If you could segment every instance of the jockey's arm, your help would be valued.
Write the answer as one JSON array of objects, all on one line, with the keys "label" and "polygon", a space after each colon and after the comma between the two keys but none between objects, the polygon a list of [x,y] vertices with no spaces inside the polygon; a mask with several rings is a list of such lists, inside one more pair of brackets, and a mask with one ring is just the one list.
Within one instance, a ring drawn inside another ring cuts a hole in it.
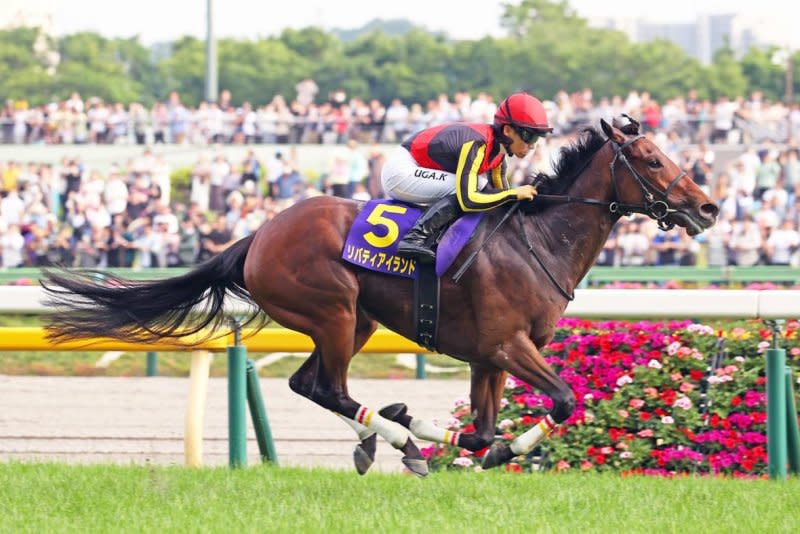
[{"label": "jockey's arm", "polygon": [[478,177],[480,168],[484,159],[486,144],[470,140],[463,145],[460,153],[456,175],[457,179],[456,192],[460,206],[463,211],[482,211],[495,208],[502,204],[517,199],[518,191],[514,188],[510,188],[502,170],[498,167],[492,171],[492,187],[486,188],[482,191],[478,191]]}]

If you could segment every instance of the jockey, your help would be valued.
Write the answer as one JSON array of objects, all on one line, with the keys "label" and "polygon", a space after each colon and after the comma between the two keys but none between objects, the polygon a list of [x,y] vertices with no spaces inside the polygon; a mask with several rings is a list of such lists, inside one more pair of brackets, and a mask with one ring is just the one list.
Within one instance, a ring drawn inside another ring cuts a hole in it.
[{"label": "jockey", "polygon": [[448,123],[422,130],[404,141],[383,167],[381,177],[384,190],[391,198],[428,207],[426,211],[398,244],[398,255],[432,263],[435,259],[431,241],[441,229],[465,212],[489,210],[512,200],[532,200],[536,195],[536,189],[530,185],[511,188],[506,177],[505,155],[525,157],[540,137],[552,132],[542,102],[527,93],[514,93],[498,105],[493,124]]}]

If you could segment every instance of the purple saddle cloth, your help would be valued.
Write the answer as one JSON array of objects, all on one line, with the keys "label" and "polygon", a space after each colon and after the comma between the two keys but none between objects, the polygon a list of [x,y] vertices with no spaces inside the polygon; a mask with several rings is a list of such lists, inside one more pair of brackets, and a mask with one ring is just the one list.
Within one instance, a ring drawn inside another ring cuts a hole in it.
[{"label": "purple saddle cloth", "polygon": [[[344,260],[355,265],[375,271],[393,275],[414,278],[418,276],[416,261],[397,256],[397,246],[401,238],[413,225],[422,212],[420,208],[412,205],[392,200],[379,199],[367,202],[354,221],[347,236],[342,254]],[[437,246],[436,273],[439,278],[449,269],[474,232],[484,215],[484,211],[463,215],[447,230]]]}]

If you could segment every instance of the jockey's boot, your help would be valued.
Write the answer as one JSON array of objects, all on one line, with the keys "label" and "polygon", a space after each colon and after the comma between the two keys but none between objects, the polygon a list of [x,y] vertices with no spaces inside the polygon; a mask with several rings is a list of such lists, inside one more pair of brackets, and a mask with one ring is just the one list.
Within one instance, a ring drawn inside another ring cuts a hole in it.
[{"label": "jockey's boot", "polygon": [[414,259],[424,263],[433,263],[436,257],[431,245],[432,240],[442,228],[462,214],[459,203],[455,194],[451,194],[440,199],[427,209],[403,238],[398,245],[397,251],[399,256]]}]

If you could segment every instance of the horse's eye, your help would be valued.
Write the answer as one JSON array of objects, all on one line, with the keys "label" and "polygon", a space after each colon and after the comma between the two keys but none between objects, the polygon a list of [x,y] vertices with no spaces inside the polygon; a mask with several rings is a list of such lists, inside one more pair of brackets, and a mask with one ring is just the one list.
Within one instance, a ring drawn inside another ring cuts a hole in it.
[{"label": "horse's eye", "polygon": [[657,159],[656,160],[655,158],[648,161],[648,166],[653,169],[658,169],[662,167],[662,166],[661,162]]}]

